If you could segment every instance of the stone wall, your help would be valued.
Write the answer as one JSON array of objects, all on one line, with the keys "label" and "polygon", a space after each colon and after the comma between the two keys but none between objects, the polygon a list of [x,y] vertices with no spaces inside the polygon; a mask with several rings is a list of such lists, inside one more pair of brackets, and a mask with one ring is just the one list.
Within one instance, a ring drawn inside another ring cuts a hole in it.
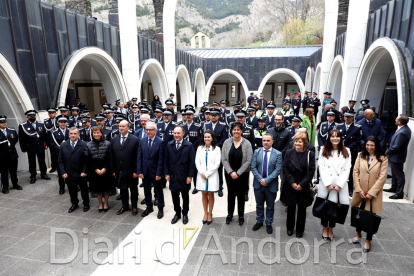
[{"label": "stone wall", "polygon": [[91,2],[88,0],[69,0],[71,1],[66,1],[65,4],[66,9],[77,13],[82,14],[89,17],[92,17],[92,13]]}]

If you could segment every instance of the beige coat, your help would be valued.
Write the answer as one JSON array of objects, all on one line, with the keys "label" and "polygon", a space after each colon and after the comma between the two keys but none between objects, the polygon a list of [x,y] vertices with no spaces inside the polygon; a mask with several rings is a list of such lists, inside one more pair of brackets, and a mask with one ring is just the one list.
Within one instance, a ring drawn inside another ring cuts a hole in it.
[{"label": "beige coat", "polygon": [[[361,154],[359,154],[356,160],[353,173],[354,185],[354,191],[353,196],[351,202],[351,206],[360,206],[362,199],[359,194],[359,192],[363,191],[373,196],[372,201],[372,208],[373,213],[380,214],[382,213],[383,186],[387,178],[388,166],[388,158],[383,156],[383,161],[379,162],[375,157],[369,169],[368,168],[368,161],[361,158]],[[368,199],[365,210],[370,210],[370,203]]]}]

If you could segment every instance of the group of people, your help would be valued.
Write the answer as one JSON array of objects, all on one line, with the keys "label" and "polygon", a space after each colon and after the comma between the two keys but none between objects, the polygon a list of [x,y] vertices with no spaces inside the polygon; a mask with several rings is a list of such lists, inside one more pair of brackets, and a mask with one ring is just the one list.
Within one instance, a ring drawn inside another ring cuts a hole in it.
[{"label": "group of people", "polygon": [[[171,222],[175,223],[182,218],[184,224],[188,224],[189,193],[194,182],[193,195],[201,191],[204,210],[203,224],[211,224],[213,220],[214,194],[222,198],[225,178],[228,206],[226,224],[232,223],[237,200],[238,225],[244,225],[244,208],[248,195],[251,171],[257,212],[257,222],[252,229],[256,232],[265,222],[267,232],[272,233],[274,208],[277,192],[281,189],[281,201],[287,208],[287,235],[292,235],[296,227],[296,237],[302,237],[306,221],[306,208],[314,202],[311,195],[312,181],[317,170],[318,174],[315,182],[319,184],[318,196],[346,204],[359,205],[362,200],[372,200],[374,213],[381,213],[382,187],[387,177],[388,162],[392,170],[392,187],[387,191],[396,193],[390,198],[402,198],[405,184],[403,165],[406,159],[406,151],[411,135],[407,116],[401,115],[395,118],[397,128],[391,136],[387,134],[374,110],[367,105],[367,100],[361,102],[363,109],[354,112],[355,101],[350,100],[348,107],[337,111],[330,93],[326,91],[319,125],[315,120],[320,102],[315,93],[307,93],[303,100],[297,101],[298,95],[292,100],[287,96],[284,100],[282,109],[277,111],[274,101],[265,102],[261,94],[259,100],[249,98],[249,106],[245,108],[243,99],[233,106],[233,113],[227,108],[227,101],[213,102],[212,107],[206,102],[197,115],[194,106],[188,105],[181,110],[182,120],[178,122],[173,93],[165,102],[165,109],[156,95],[151,105],[144,99],[140,104],[135,97],[126,107],[119,99],[114,106],[108,103],[102,104],[102,111],[92,118],[85,104],[80,103],[80,98],[70,109],[65,106],[59,107],[60,115],[56,117],[57,109],[51,107],[47,109],[49,116],[43,123],[37,122],[35,110],[26,111],[27,121],[19,125],[19,132],[7,126],[7,117],[0,116],[0,152],[2,192],[8,193],[8,174],[10,173],[13,188],[21,190],[16,173],[18,156],[15,146],[19,140],[21,150],[28,153],[30,178],[30,184],[36,183],[36,157],[38,161],[42,179],[51,179],[46,173],[45,149],[50,148],[52,165],[51,172],[58,171],[59,194],[65,193],[65,183],[68,188],[71,200],[70,213],[79,207],[78,191],[80,190],[85,213],[90,209],[89,191],[99,202],[98,212],[107,212],[109,208],[109,197],[116,194],[116,187],[121,191],[117,199],[122,200],[122,207],[117,212],[117,216],[131,209],[133,216],[138,214],[138,186],[140,178],[144,189],[146,209],[141,216],[147,216],[154,211],[154,206],[158,207],[158,219],[163,218],[165,205],[163,188],[169,183],[175,214]],[[322,237],[331,241],[336,222],[322,219],[323,230]],[[300,118],[297,110],[298,105],[304,107],[304,115]],[[365,249],[369,250],[371,237],[369,232]],[[360,229],[356,230],[355,242],[361,237]],[[359,121],[354,117],[360,113],[364,115]],[[315,158],[316,152],[316,139],[319,158]],[[381,143],[387,138],[388,144]]]}]

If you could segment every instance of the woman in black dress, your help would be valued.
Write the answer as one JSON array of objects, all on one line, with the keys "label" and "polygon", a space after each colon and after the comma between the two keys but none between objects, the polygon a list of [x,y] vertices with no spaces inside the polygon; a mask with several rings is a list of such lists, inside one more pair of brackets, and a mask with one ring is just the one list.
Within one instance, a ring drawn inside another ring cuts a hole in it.
[{"label": "woman in black dress", "polygon": [[315,170],[315,154],[307,149],[307,137],[305,133],[298,133],[293,137],[294,141],[294,149],[288,149],[284,158],[283,170],[285,178],[281,194],[281,201],[287,205],[287,221],[286,223],[288,236],[292,236],[295,225],[296,208],[298,209],[296,223],[296,237],[301,238],[305,229],[306,217],[306,208],[312,204],[313,199],[310,195],[310,186]]},{"label": "woman in black dress", "polygon": [[232,220],[235,207],[235,201],[237,196],[239,223],[241,227],[244,222],[245,194],[248,189],[249,181],[250,165],[253,153],[251,143],[246,139],[242,137],[243,125],[238,122],[234,122],[231,127],[231,131],[233,135],[224,142],[222,150],[222,163],[225,170],[225,177],[228,189],[228,215],[226,219],[226,224],[230,224]]},{"label": "woman in black dress", "polygon": [[[92,127],[93,140],[87,143],[87,150],[89,173],[88,173],[90,184],[90,190],[93,198],[96,194],[99,204],[98,212],[107,212],[109,208],[108,203],[109,197],[116,194],[114,177],[110,173],[110,142],[105,140],[103,137],[103,129],[99,126]],[[102,197],[104,197],[105,202],[102,201]]]},{"label": "woman in black dress", "polygon": [[158,95],[155,95],[151,104],[152,108],[152,109],[154,112],[157,106],[158,105],[162,105],[161,101],[160,100]]}]

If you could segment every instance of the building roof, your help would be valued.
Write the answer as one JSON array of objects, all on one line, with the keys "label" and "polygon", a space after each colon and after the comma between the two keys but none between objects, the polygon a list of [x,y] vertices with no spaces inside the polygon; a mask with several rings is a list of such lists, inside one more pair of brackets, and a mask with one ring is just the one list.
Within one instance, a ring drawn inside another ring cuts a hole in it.
[{"label": "building roof", "polygon": [[317,51],[322,48],[322,45],[305,45],[303,46],[286,46],[264,47],[253,47],[231,48],[214,48],[192,49],[181,49],[194,55],[203,58],[245,58],[268,57],[298,57],[309,56]]}]

